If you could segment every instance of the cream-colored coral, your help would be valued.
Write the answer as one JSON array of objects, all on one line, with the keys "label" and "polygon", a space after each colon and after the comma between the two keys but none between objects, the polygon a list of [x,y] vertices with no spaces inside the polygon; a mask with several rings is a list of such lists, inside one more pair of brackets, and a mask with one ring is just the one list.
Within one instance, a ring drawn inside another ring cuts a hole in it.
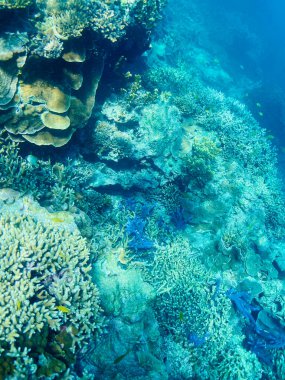
[{"label": "cream-colored coral", "polygon": [[[41,338],[41,345],[38,354],[45,351],[47,345],[65,331],[69,338],[69,349],[71,353],[88,339],[100,326],[99,315],[98,292],[90,277],[89,252],[85,241],[76,227],[70,229],[70,223],[65,224],[63,219],[44,212],[34,213],[24,208],[17,215],[14,211],[15,206],[9,210],[9,206],[2,210],[0,220],[0,316],[0,368],[0,376],[3,371],[2,367],[15,350],[28,354],[27,348],[33,348],[33,359],[37,350],[33,347],[40,334],[47,339]],[[64,352],[66,337],[61,339]],[[11,364],[11,372],[15,369]]]},{"label": "cream-colored coral", "polygon": [[116,42],[124,36],[128,27],[139,22],[149,29],[150,29],[155,21],[158,17],[161,9],[164,4],[164,0],[152,0],[148,1],[142,0],[127,0],[105,1],[91,0],[87,1],[77,0],[67,0],[63,2],[56,0],[36,0],[36,4],[44,15],[44,20],[37,25],[40,32],[45,35],[54,36],[60,40],[65,41],[72,37],[80,37],[88,27],[106,39],[112,42]]}]

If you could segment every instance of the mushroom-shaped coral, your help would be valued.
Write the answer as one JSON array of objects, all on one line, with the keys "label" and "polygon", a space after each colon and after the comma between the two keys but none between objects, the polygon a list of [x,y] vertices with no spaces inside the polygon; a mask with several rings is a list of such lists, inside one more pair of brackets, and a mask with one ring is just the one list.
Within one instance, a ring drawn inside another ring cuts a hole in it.
[{"label": "mushroom-shaped coral", "polygon": [[21,95],[24,102],[27,103],[32,99],[33,101],[41,103],[46,104],[47,109],[54,112],[61,113],[65,112],[69,109],[70,105],[70,96],[64,92],[58,87],[44,81],[37,80],[33,83],[27,84],[21,84]]},{"label": "mushroom-shaped coral", "polygon": [[[7,113],[3,114],[6,130],[10,135],[13,140],[28,141],[37,145],[51,145],[55,147],[59,147],[65,145],[71,138],[75,130],[85,125],[90,117],[94,106],[96,93],[103,67],[103,59],[99,57],[88,61],[83,71],[77,67],[69,67],[70,63],[63,62],[59,63],[58,74],[52,69],[46,68],[46,73],[37,72],[33,72],[33,67],[37,65],[37,61],[31,59],[23,71],[23,79],[17,84],[18,80],[16,75],[15,89],[10,82],[13,78],[8,77],[3,91],[5,98],[5,102],[10,101],[14,96],[15,102],[14,107]],[[0,110],[1,108],[1,97],[0,99]],[[2,122],[0,113],[0,124]],[[16,96],[14,95],[17,88]]]},{"label": "mushroom-shaped coral", "polygon": [[[149,31],[158,17],[164,0],[101,1],[97,0],[67,0],[63,2],[58,0],[0,0],[1,30],[9,30],[9,33],[0,31],[0,126],[6,130],[14,141],[28,141],[38,145],[51,145],[57,147],[64,145],[70,140],[74,132],[85,125],[91,116],[95,101],[95,97],[105,60],[110,70],[127,57],[141,54],[149,45]],[[42,115],[43,111],[63,115],[64,119],[53,116],[46,114]],[[32,9],[18,9],[28,7],[30,4]],[[21,16],[18,23],[18,11]]]},{"label": "mushroom-shaped coral", "polygon": [[45,112],[41,115],[41,119],[43,123],[47,128],[54,129],[63,130],[67,129],[70,125],[70,118],[69,120],[68,116],[63,116],[59,115],[49,112]]},{"label": "mushroom-shaped coral", "polygon": [[24,65],[26,58],[26,50],[25,45],[28,41],[26,33],[17,34],[9,33],[3,33],[0,37],[0,109],[6,109],[14,96],[17,88],[18,78],[18,69]]}]

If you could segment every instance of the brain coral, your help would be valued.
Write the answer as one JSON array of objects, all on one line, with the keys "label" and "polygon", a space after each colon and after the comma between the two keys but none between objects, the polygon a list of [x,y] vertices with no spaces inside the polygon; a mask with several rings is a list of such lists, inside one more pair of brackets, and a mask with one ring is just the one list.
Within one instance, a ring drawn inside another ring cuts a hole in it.
[{"label": "brain coral", "polygon": [[[0,279],[0,379],[5,378],[11,375],[18,379],[35,378],[42,376],[46,378],[64,372],[74,362],[76,352],[100,326],[100,308],[98,302],[98,292],[90,277],[89,253],[86,243],[73,222],[68,221],[68,213],[64,223],[65,213],[57,214],[49,214],[45,209],[41,209],[27,198],[23,198],[17,204],[2,207],[2,214],[0,218]],[[15,208],[22,208],[22,213],[15,214]]]}]

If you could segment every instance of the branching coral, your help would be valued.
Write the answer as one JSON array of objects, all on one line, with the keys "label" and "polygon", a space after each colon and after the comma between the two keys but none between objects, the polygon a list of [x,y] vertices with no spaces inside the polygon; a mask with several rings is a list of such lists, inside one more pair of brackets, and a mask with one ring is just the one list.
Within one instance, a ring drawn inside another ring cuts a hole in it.
[{"label": "branching coral", "polygon": [[[211,372],[222,358],[227,358],[227,350],[233,343],[241,345],[240,335],[234,333],[234,322],[230,323],[230,304],[221,290],[220,280],[214,278],[194,256],[191,257],[191,248],[187,239],[181,236],[172,239],[172,243],[157,248],[155,258],[149,274],[146,270],[146,279],[155,286],[157,297],[155,308],[157,313],[158,321],[161,327],[163,336],[173,339],[177,342],[176,349],[182,352],[188,351],[189,360],[182,372],[193,372],[193,377],[200,379],[207,379],[211,377]],[[169,360],[176,360],[171,353]],[[171,361],[168,366],[176,366]]]},{"label": "branching coral", "polygon": [[48,161],[39,160],[35,157],[31,155],[24,158],[19,155],[19,145],[3,135],[0,135],[0,183],[1,187],[10,187],[15,190],[30,194],[39,200],[47,202],[52,205],[56,211],[69,208],[73,206],[75,202],[75,178],[69,165],[65,166],[59,163],[53,165]]},{"label": "branching coral", "polygon": [[256,380],[261,379],[262,375],[262,368],[255,355],[247,351],[243,348],[238,346],[229,350],[226,356],[217,367],[216,372],[217,379],[226,380],[245,380],[243,379],[252,380]]},{"label": "branching coral", "polygon": [[85,29],[90,29],[112,42],[116,42],[126,34],[126,29],[136,23],[144,26],[145,28],[150,29],[159,16],[162,7],[164,2],[162,0],[158,1],[146,2],[141,0],[129,1],[123,1],[119,0],[108,2],[97,0],[86,1],[82,0],[69,0],[63,4],[59,1],[49,1],[37,0],[38,7],[43,10],[44,19],[44,23],[38,23],[39,30],[43,32],[48,32],[61,40],[65,40],[71,37],[80,37]]},{"label": "branching coral", "polygon": [[97,123],[96,128],[93,134],[93,140],[94,148],[97,152],[97,155],[102,159],[117,161],[124,158],[131,157],[134,149],[132,140],[130,136],[126,133],[119,130],[116,125],[108,122],[101,122],[103,121]]},{"label": "branching coral", "polygon": [[0,10],[1,8],[12,9],[16,9],[25,8],[29,6],[33,3],[33,0],[2,0],[0,4]]},{"label": "branching coral", "polygon": [[208,181],[212,179],[214,173],[215,163],[216,158],[221,151],[217,145],[217,142],[206,136],[202,136],[194,139],[190,155],[186,155],[184,162],[184,167],[185,175],[190,177],[188,178],[201,186],[205,185]]},{"label": "branching coral", "polygon": [[[1,241],[0,248],[1,264],[0,275],[1,279],[0,288],[0,356],[1,360],[0,369],[0,376],[6,376],[10,374],[19,374],[19,378],[30,371],[46,375],[51,372],[61,372],[74,361],[74,351],[80,347],[95,332],[100,328],[100,322],[98,298],[98,292],[90,277],[89,252],[86,243],[75,226],[65,225],[64,220],[40,210],[33,212],[27,211],[37,206],[25,198],[15,207],[23,207],[26,211],[21,215],[15,216],[13,206],[7,207],[0,219],[0,229]],[[40,356],[45,364],[40,364]]]}]

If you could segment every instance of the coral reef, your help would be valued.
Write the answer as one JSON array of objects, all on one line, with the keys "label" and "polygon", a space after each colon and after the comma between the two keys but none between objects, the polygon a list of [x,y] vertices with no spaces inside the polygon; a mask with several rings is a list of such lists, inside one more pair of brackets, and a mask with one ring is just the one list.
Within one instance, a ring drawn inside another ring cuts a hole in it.
[{"label": "coral reef", "polygon": [[30,6],[33,2],[33,0],[3,0],[0,5],[0,9],[19,9],[24,8]]},{"label": "coral reef", "polygon": [[47,378],[56,374],[63,374],[72,364],[75,360],[75,352],[83,346],[94,333],[99,331],[101,324],[98,290],[91,280],[88,248],[86,242],[81,236],[71,216],[66,213],[49,214],[46,210],[41,208],[29,198],[23,197],[10,204],[5,203],[1,205],[1,254],[1,295],[0,304],[1,314],[0,363],[0,377],[5,378],[11,375],[18,379],[25,378],[39,378],[43,376]]},{"label": "coral reef", "polygon": [[[219,285],[219,280],[214,278],[214,274],[207,271],[191,251],[188,239],[181,236],[172,239],[168,245],[157,247],[153,265],[150,269],[150,274],[146,270],[145,277],[155,288],[157,296],[155,306],[156,315],[162,332],[162,336],[166,336],[167,345],[176,343],[176,349],[178,357],[183,351],[186,358],[183,373],[192,373],[192,378],[205,379],[210,377],[218,362],[227,356],[228,348],[239,342],[240,337],[234,330],[235,321],[231,320],[230,305]],[[171,370],[178,373],[173,378],[188,378],[182,376],[181,371],[175,364],[175,354],[171,353],[168,360]],[[216,378],[220,378],[218,372]]]},{"label": "coral reef", "polygon": [[[150,32],[161,11],[164,1],[151,0],[81,1],[35,0],[31,1],[7,1],[0,5],[0,120],[2,131],[0,138],[0,252],[1,259],[0,306],[0,378],[122,379],[148,380],[169,379],[225,380],[264,379],[280,380],[284,377],[285,317],[284,194],[277,167],[277,155],[267,130],[263,129],[242,102],[229,94],[234,92],[234,80],[210,49],[204,50],[209,44],[195,1],[188,4],[192,17],[174,26],[174,12],[181,16],[185,7],[168,6],[167,21],[158,28],[151,49],[147,51]],[[45,160],[52,149],[40,151],[21,141],[57,147],[67,144],[76,130],[76,141]],[[98,86],[114,71],[116,76],[106,91],[100,91],[100,103],[94,105]],[[138,65],[132,65],[129,58],[146,51]]]},{"label": "coral reef", "polygon": [[[110,223],[119,223],[133,243],[134,249],[120,229],[115,229],[119,243],[123,241],[127,259],[122,263],[143,268],[143,277],[155,290],[154,308],[161,335],[165,367],[169,377],[177,379],[262,378],[277,378],[282,371],[283,340],[275,337],[283,331],[284,322],[283,303],[284,288],[282,283],[284,274],[284,198],[277,170],[277,156],[266,130],[262,129],[242,103],[218,90],[232,80],[217,63],[213,69],[214,59],[200,48],[193,47],[187,59],[192,65],[181,64],[181,53],[175,61],[175,42],[171,41],[173,34],[158,42],[163,53],[159,54],[157,45],[147,56],[151,69],[141,78],[126,72],[126,77],[131,78],[130,85],[120,93],[114,93],[104,104],[92,131],[92,144],[83,146],[82,152],[94,162],[79,164],[83,187],[122,194],[127,190],[133,197],[127,200],[124,211],[114,204],[116,217]],[[249,304],[242,304],[242,309],[251,317],[251,309],[247,305],[259,306],[265,313],[253,312],[258,328],[248,333],[248,319],[227,296],[230,287],[249,295]],[[141,209],[137,208],[138,203],[152,204],[153,210],[146,218],[142,218]],[[152,244],[141,244],[145,249],[139,249],[141,241]],[[271,357],[270,364],[263,358]],[[127,216],[121,219],[127,208]],[[264,345],[269,351],[264,353]]]},{"label": "coral reef", "polygon": [[223,380],[227,379],[231,380],[236,379],[236,380],[249,379],[249,380],[260,379],[262,378],[262,369],[260,364],[254,355],[248,352],[240,347],[235,347],[229,351],[226,358],[218,365],[216,378],[223,379]]},{"label": "coral reef", "polygon": [[[146,3],[142,0],[129,2],[119,1],[114,2],[75,0],[65,2],[38,0],[36,1],[5,1],[0,6],[1,13],[28,7],[29,11],[21,13],[20,26],[14,25],[13,13],[8,15],[0,32],[0,72],[1,76],[0,95],[0,124],[11,136],[16,141],[27,141],[37,145],[51,145],[55,147],[61,147],[69,141],[76,129],[85,126],[91,115],[95,102],[95,96],[101,77],[105,62],[122,60],[128,56],[128,51],[124,47],[125,40],[133,43],[132,55],[137,49],[138,55],[147,48],[149,33],[154,23],[159,17],[163,4],[163,0]],[[145,36],[142,41],[136,41],[136,29]]]},{"label": "coral reef", "polygon": [[160,14],[161,9],[163,5],[163,1],[151,1],[147,3],[141,0],[129,1],[123,1],[119,0],[106,3],[102,1],[94,0],[89,1],[79,0],[67,1],[64,5],[59,1],[50,2],[43,0],[36,1],[44,20],[38,24],[39,31],[43,34],[50,33],[51,37],[57,38],[61,40],[67,40],[72,37],[80,37],[85,29],[89,28],[97,34],[113,43],[121,39],[127,33],[127,29],[131,28],[137,24],[142,26],[149,30]]},{"label": "coral reef", "polygon": [[106,333],[102,335],[97,346],[88,348],[87,354],[83,354],[82,365],[83,372],[90,373],[95,377],[108,379],[119,374],[121,379],[144,379],[167,378],[163,363],[160,359],[160,339],[157,322],[151,307],[151,303],[155,295],[154,291],[150,285],[144,282],[139,271],[134,268],[127,268],[122,259],[122,247],[117,246],[107,254],[99,258],[92,274],[94,279],[98,286],[102,299],[102,306],[108,320],[106,328]]},{"label": "coral reef", "polygon": [[55,163],[53,166],[50,161],[40,160],[35,156],[29,155],[24,158],[19,154],[19,144],[14,142],[8,137],[1,134],[0,137],[0,183],[2,188],[10,188],[23,193],[28,193],[39,201],[55,211],[65,210],[70,209],[77,204],[76,193],[78,189],[76,185],[76,177],[71,171],[68,162],[64,165],[61,163]]}]

